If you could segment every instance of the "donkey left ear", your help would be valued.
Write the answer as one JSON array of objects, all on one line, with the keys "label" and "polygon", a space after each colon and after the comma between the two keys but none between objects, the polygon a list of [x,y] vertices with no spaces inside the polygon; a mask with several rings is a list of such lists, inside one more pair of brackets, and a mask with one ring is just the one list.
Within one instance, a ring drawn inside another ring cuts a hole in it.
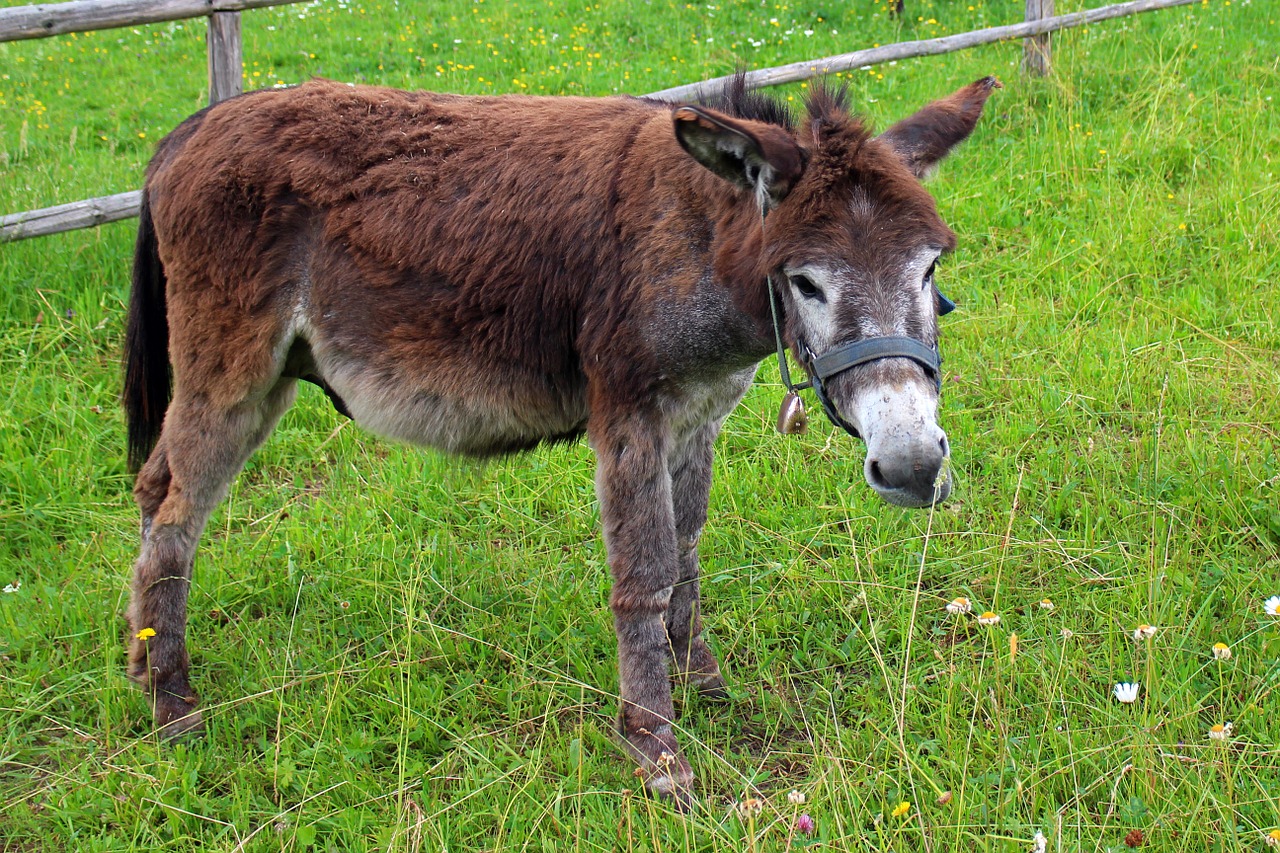
[{"label": "donkey left ear", "polygon": [[681,106],[673,112],[675,135],[680,144],[695,160],[714,173],[741,188],[753,191],[762,206],[776,206],[797,181],[804,169],[804,154],[788,132],[767,124],[734,119],[716,111],[694,106]]},{"label": "donkey left ear", "polygon": [[972,132],[992,91],[1003,86],[993,75],[975,82],[940,100],[933,102],[913,115],[894,124],[877,137],[891,146],[919,179],[923,180],[932,175],[940,161]]}]

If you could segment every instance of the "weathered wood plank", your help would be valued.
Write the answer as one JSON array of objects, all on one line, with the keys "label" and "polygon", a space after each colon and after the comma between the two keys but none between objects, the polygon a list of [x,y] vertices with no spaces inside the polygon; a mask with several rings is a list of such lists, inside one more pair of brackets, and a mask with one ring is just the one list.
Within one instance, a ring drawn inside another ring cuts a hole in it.
[{"label": "weathered wood plank", "polygon": [[6,242],[90,227],[137,216],[140,208],[141,191],[134,191],[76,202],[0,217],[0,242]]},{"label": "weathered wood plank", "polygon": [[61,34],[119,27],[129,27],[210,15],[215,12],[234,11],[290,4],[300,0],[70,0],[62,3],[48,3],[0,9],[0,42],[56,36]]},{"label": "weathered wood plank", "polygon": [[[1051,36],[1047,32],[1024,39],[1023,70],[1034,76],[1047,76],[1051,69]],[[1029,22],[1052,18],[1054,14],[1054,0],[1025,0],[1025,20]]]},{"label": "weathered wood plank", "polygon": [[213,104],[243,93],[241,21],[239,12],[216,12],[209,17],[207,38],[209,89],[209,103]]},{"label": "weathered wood plank", "polygon": [[[984,44],[1027,37],[1153,10],[1189,4],[1196,0],[1133,0],[1125,3],[1029,22],[995,27],[932,39],[898,43],[815,60],[806,61],[750,72],[746,74],[748,88],[767,87],[806,80],[814,77],[903,59],[948,53]],[[698,83],[679,86],[655,92],[649,96],[675,101],[695,99],[704,93],[712,93],[723,87],[733,77],[725,76]]]}]

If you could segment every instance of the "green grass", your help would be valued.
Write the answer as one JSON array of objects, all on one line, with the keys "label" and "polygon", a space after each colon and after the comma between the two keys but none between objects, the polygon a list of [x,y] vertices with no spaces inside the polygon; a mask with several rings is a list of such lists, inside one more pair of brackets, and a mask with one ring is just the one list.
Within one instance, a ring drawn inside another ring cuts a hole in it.
[{"label": "green grass", "polygon": [[[177,748],[155,743],[142,697],[124,679],[124,604],[137,533],[116,394],[133,223],[0,247],[0,582],[20,587],[0,598],[0,850],[778,850],[1019,851],[1041,830],[1054,851],[1120,850],[1133,829],[1153,851],[1260,851],[1280,815],[1280,621],[1263,614],[1263,599],[1280,593],[1280,186],[1276,8],[1263,0],[1214,0],[1057,35],[1052,78],[1024,79],[1014,43],[846,74],[858,101],[879,125],[989,72],[1005,80],[978,130],[931,186],[962,243],[940,278],[962,309],[943,321],[947,379],[943,413],[959,469],[957,497],[933,514],[882,507],[861,481],[861,448],[823,423],[802,439],[773,435],[777,372],[770,364],[722,436],[703,555],[707,622],[735,691],[727,707],[681,696],[683,742],[700,778],[702,808],[687,820],[644,798],[609,730],[616,707],[611,618],[588,448],[562,446],[480,468],[374,440],[346,423],[308,389],[214,516],[197,559],[190,637],[210,735]],[[295,83],[311,75],[463,92],[640,93],[727,72],[1018,20],[1022,3],[915,2],[899,24],[877,3],[351,2],[257,10],[244,16],[248,84]],[[15,211],[135,188],[153,143],[205,99],[202,25],[199,21],[0,45],[0,212]],[[945,614],[944,603],[961,594],[1003,617],[995,627]],[[1109,697],[1115,681],[1142,681],[1141,701],[1126,707]],[[761,815],[741,818],[731,805],[747,796],[764,799]],[[791,832],[799,810],[816,820],[813,838]],[[1229,742],[1209,741],[1210,725],[1234,722]],[[1141,646],[1129,634],[1141,622],[1161,629]],[[1213,661],[1215,641],[1230,643],[1232,659]]]}]

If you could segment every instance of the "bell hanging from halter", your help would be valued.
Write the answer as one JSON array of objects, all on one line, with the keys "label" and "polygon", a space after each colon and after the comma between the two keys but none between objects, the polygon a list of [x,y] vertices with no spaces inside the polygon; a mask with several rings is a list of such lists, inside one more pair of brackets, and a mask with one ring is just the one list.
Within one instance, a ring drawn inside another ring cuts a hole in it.
[{"label": "bell hanging from halter", "polygon": [[783,399],[777,419],[776,428],[779,433],[786,435],[802,434],[807,431],[808,420],[803,401],[795,391],[788,391]]}]

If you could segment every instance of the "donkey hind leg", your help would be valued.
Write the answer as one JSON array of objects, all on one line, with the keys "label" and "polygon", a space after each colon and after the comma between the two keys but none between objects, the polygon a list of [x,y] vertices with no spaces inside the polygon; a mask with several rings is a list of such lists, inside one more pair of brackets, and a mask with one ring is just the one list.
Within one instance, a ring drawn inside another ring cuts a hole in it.
[{"label": "donkey hind leg", "polygon": [[129,676],[144,688],[152,705],[155,726],[163,737],[172,738],[200,731],[203,722],[188,680],[189,661],[185,639],[188,596],[195,550],[205,523],[254,449],[262,443],[294,398],[297,380],[281,378],[264,398],[222,409],[203,398],[186,398],[180,391],[168,411],[159,441],[138,476],[134,492],[142,514],[141,554],[135,565],[130,604],[128,612],[131,633]]},{"label": "donkey hind leg", "polygon": [[664,622],[676,574],[676,542],[667,454],[666,429],[660,418],[636,415],[589,428],[597,459],[597,488],[613,586],[610,602],[617,636],[620,689],[618,732],[625,746],[640,767],[648,792],[672,798],[679,809],[691,806],[692,768],[681,754],[673,728],[674,713],[669,672],[669,645]]},{"label": "donkey hind leg", "polygon": [[712,476],[713,445],[719,430],[718,422],[710,422],[696,429],[678,448],[671,461],[672,497],[678,549],[678,573],[665,621],[675,677],[690,684],[703,696],[720,699],[728,696],[718,662],[702,637],[698,551],[698,541],[707,517],[707,509]]}]

